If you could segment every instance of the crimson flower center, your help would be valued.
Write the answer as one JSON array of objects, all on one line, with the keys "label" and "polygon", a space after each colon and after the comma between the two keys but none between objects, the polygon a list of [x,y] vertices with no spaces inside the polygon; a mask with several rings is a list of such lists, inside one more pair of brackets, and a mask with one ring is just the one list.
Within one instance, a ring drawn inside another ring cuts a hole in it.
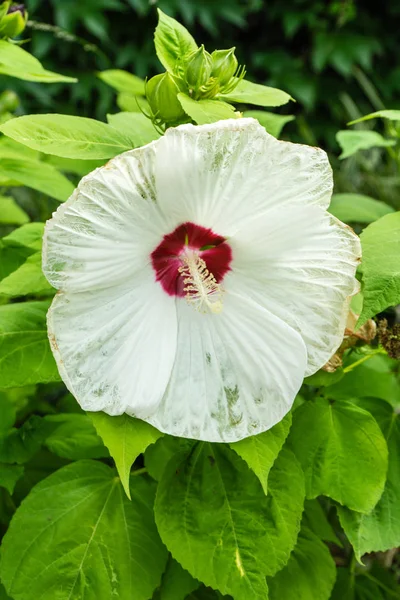
[{"label": "crimson flower center", "polygon": [[212,230],[190,222],[185,222],[177,227],[170,233],[164,236],[160,243],[151,254],[151,260],[156,279],[160,284],[166,293],[172,296],[186,297],[189,301],[193,301],[199,310],[203,310],[203,306],[210,305],[212,312],[220,312],[222,288],[221,283],[225,275],[229,271],[232,258],[232,250],[224,237],[216,234]]}]

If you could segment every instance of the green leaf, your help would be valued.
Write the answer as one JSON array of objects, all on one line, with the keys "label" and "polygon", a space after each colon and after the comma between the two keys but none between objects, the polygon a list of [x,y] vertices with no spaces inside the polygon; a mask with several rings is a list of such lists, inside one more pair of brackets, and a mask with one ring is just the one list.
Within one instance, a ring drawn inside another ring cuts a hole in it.
[{"label": "green leaf", "polygon": [[326,545],[313,533],[307,527],[302,527],[295,547],[286,566],[272,578],[267,578],[269,589],[269,600],[329,600],[336,576],[336,568],[335,563]]},{"label": "green leaf", "polygon": [[3,540],[0,570],[1,577],[6,590],[14,600],[31,600],[36,597],[45,600],[67,600],[82,598],[86,600],[109,600],[114,597],[123,600],[148,600],[159,583],[166,564],[167,553],[158,536],[153,515],[154,484],[137,476],[131,489],[132,501],[127,500],[114,470],[99,462],[91,461],[79,461],[58,470],[35,487],[14,515],[9,529]]},{"label": "green leaf", "polygon": [[60,377],[50,347],[47,335],[46,314],[50,303],[46,301],[38,302],[34,301],[0,306],[0,388],[8,388],[40,383],[59,381]]},{"label": "green leaf", "polygon": [[369,114],[365,116],[355,120],[348,123],[348,125],[353,125],[357,123],[375,118],[380,117],[378,118],[383,118],[395,121],[400,121],[400,110],[381,110]]},{"label": "green leaf", "polygon": [[277,138],[279,137],[282,130],[285,125],[295,119],[295,115],[281,115],[265,111],[250,110],[243,113],[243,117],[254,118],[258,120],[261,125],[265,128],[267,132]]},{"label": "green leaf", "polygon": [[134,146],[139,147],[147,144],[154,140],[158,139],[160,135],[156,130],[149,118],[139,112],[121,112],[113,115],[108,114],[107,119],[110,125],[116,129],[128,135]]},{"label": "green leaf", "polygon": [[1,239],[3,245],[7,248],[23,251],[25,251],[24,257],[26,257],[41,249],[42,247],[42,241],[44,230],[44,223],[38,222],[26,224],[16,229],[6,236]]},{"label": "green leaf", "polygon": [[12,401],[6,393],[0,391],[0,436],[5,435],[10,428],[14,425],[16,418],[16,410],[14,405]]},{"label": "green leaf", "polygon": [[0,127],[1,132],[15,140],[29,147],[45,153],[67,158],[92,159],[109,158],[133,148],[132,144],[128,137],[106,123],[87,118],[57,114],[47,114],[42,115],[32,115],[20,117],[9,121]]},{"label": "green leaf", "polygon": [[86,414],[72,413],[66,414],[48,415],[44,417],[45,421],[55,426],[55,429],[46,437],[45,444],[49,450],[60,457],[72,460],[79,460],[85,458],[101,458],[110,456],[100,437],[98,436],[90,418]]},{"label": "green leaf", "polygon": [[6,593],[4,587],[0,581],[0,600],[12,600]]},{"label": "green leaf", "polygon": [[338,143],[342,150],[342,152],[339,157],[341,159],[348,158],[360,150],[367,150],[376,147],[389,147],[396,144],[396,140],[388,140],[378,133],[373,131],[361,130],[344,130],[337,132],[336,137]]},{"label": "green leaf", "polygon": [[280,454],[271,470],[268,484],[269,492],[266,497],[259,481],[242,459],[226,446],[219,444],[199,443],[189,454],[183,453],[173,458],[168,465],[159,484],[155,509],[157,526],[163,540],[176,560],[196,578],[226,594],[232,594],[236,600],[253,600],[267,597],[266,574],[272,575],[286,564],[298,534],[304,498],[304,486],[303,475],[294,455],[285,448]]},{"label": "green leaf", "polygon": [[235,108],[229,104],[225,102],[214,100],[194,100],[184,93],[178,93],[178,98],[181,105],[185,112],[199,125],[213,123],[217,121],[225,119],[236,118],[235,112]]},{"label": "green leaf", "polygon": [[0,281],[6,277],[21,266],[30,255],[41,248],[44,223],[30,223],[20,227],[7,236],[0,239]]},{"label": "green leaf", "polygon": [[29,217],[26,213],[16,202],[12,197],[0,196],[0,224],[13,225],[21,225],[30,221]]},{"label": "green leaf", "polygon": [[[23,158],[19,159],[18,158],[2,158],[0,162],[0,175],[16,181],[21,184],[50,196],[60,201],[66,201],[74,190],[74,185],[51,165],[41,161],[36,161]],[[9,123],[17,121],[17,119],[7,122]]]},{"label": "green leaf", "polygon": [[400,301],[400,211],[385,216],[365,228],[360,236],[362,247],[363,260],[362,265],[362,291],[364,295],[363,309],[357,324],[359,326],[366,322],[369,318],[391,306],[397,305]]},{"label": "green leaf", "polygon": [[40,62],[30,54],[17,45],[7,42],[4,40],[0,40],[0,75],[7,75],[27,81],[50,83],[59,82],[66,82],[75,83],[77,79],[61,75],[44,69]]},{"label": "green leaf", "polygon": [[128,497],[130,498],[129,483],[130,472],[133,464],[137,457],[151,444],[155,443],[163,434],[147,423],[124,414],[119,416],[111,416],[103,412],[94,412],[89,413],[97,432],[109,450],[111,455],[115,462],[121,482]]},{"label": "green leaf", "polygon": [[376,399],[370,402],[370,407],[384,434],[388,445],[389,453],[389,462],[387,478],[384,491],[378,503],[369,514],[361,514],[342,507],[338,507],[338,512],[341,524],[354,549],[356,557],[360,561],[363,554],[373,552],[383,551],[400,546],[400,428],[399,415],[394,412],[390,404]]},{"label": "green leaf", "polygon": [[0,294],[11,298],[14,297],[29,295],[40,295],[38,296],[54,295],[55,291],[47,281],[42,272],[42,261],[41,252],[37,252],[32,255],[17,269],[0,282]]},{"label": "green leaf", "polygon": [[228,94],[220,94],[219,98],[231,102],[250,104],[268,107],[274,107],[283,105],[293,100],[290,95],[280,89],[269,87],[251,82],[246,80],[241,80],[233,91]]},{"label": "green leaf", "polygon": [[170,556],[165,573],[163,575],[161,586],[158,592],[157,600],[186,600],[187,595],[199,588],[200,582],[192,577],[180,564],[171,557]]},{"label": "green leaf", "polygon": [[330,387],[329,392],[330,397],[340,400],[344,399],[363,398],[370,396],[386,400],[390,402],[398,401],[400,394],[400,386],[393,374],[391,367],[392,362],[387,356],[381,355],[375,355],[346,374],[341,380]]},{"label": "green leaf", "polygon": [[105,159],[89,160],[64,158],[51,155],[43,155],[43,159],[46,163],[50,164],[59,170],[63,172],[76,174],[82,177],[99,167],[105,165]]},{"label": "green leaf", "polygon": [[336,535],[318,499],[314,499],[312,500],[306,500],[304,507],[303,523],[314,533],[321,539],[327,542],[332,542],[341,547],[342,547],[342,544]]},{"label": "green leaf", "polygon": [[17,428],[13,428],[4,436],[0,438],[0,461],[7,463],[15,463],[22,464],[31,460],[40,449],[47,436],[51,433],[53,426],[45,421],[43,418],[33,414],[29,419],[25,421],[21,427]]},{"label": "green leaf", "polygon": [[0,486],[6,489],[12,495],[14,491],[15,486],[18,480],[20,479],[24,472],[24,467],[16,465],[6,464],[0,463]]},{"label": "green leaf", "polygon": [[107,84],[119,92],[126,92],[130,94],[144,96],[145,94],[145,82],[140,78],[126,71],[119,69],[111,69],[97,73],[98,77]]},{"label": "green leaf", "polygon": [[117,104],[119,108],[123,111],[132,112],[137,112],[141,113],[143,111],[147,113],[149,112],[149,106],[147,100],[141,96],[133,95],[129,93],[124,92],[120,92],[117,96]]},{"label": "green leaf", "polygon": [[258,435],[249,437],[235,443],[230,444],[231,448],[235,450],[240,457],[245,460],[249,467],[254,471],[261,483],[265,494],[267,494],[268,479],[269,473],[288,435],[292,420],[290,412],[282,420],[269,430]]},{"label": "green leaf", "polygon": [[346,401],[330,401],[324,398],[319,398],[315,401],[309,401],[300,406],[294,413],[292,426],[289,439],[295,454],[302,466],[305,476],[307,498],[313,499],[320,495],[325,495],[348,507],[361,512],[369,512],[375,505],[382,494],[386,478],[388,455],[386,442],[377,423],[370,413]]},{"label": "green leaf", "polygon": [[145,455],[145,465],[149,473],[155,480],[160,481],[164,471],[171,459],[178,454],[184,452],[189,453],[195,444],[196,442],[193,440],[165,435],[157,440],[155,444],[150,445],[146,450]]},{"label": "green leaf", "polygon": [[342,221],[346,223],[371,223],[385,215],[394,212],[394,209],[385,203],[361,194],[345,193],[341,193],[332,195],[331,203],[329,207],[329,212]]},{"label": "green leaf", "polygon": [[194,39],[185,27],[177,21],[158,9],[158,24],[155,31],[154,39],[156,52],[159,59],[163,66],[169,71],[174,72],[177,65],[182,60],[189,54],[197,49],[198,47]]}]

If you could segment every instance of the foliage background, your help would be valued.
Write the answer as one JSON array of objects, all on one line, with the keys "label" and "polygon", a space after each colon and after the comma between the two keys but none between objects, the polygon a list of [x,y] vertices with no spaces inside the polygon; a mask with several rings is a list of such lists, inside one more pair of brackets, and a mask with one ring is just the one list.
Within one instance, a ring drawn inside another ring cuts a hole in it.
[{"label": "foliage background", "polygon": [[[197,39],[211,51],[216,47],[237,47],[237,56],[246,66],[249,79],[286,90],[298,101],[280,110],[283,114],[294,113],[297,118],[285,128],[284,138],[320,146],[330,152],[336,174],[337,191],[362,192],[389,202],[399,208],[399,184],[393,165],[386,164],[381,151],[371,153],[366,160],[354,159],[343,165],[335,161],[340,149],[334,136],[350,120],[380,109],[394,107],[400,88],[398,20],[400,13],[400,2],[385,0],[379,3],[379,19],[376,5],[354,0],[292,0],[288,3],[277,0],[202,0],[84,0],[26,0],[31,22],[61,27],[61,32],[37,30],[37,24],[28,29],[32,41],[26,47],[50,69],[57,69],[62,63],[65,74],[75,74],[79,79],[79,86],[60,84],[49,86],[17,81],[7,82],[8,87],[24,94],[20,113],[55,112],[94,117],[105,121],[106,112],[116,112],[115,93],[95,76],[95,71],[110,68],[122,68],[144,77],[161,72],[161,66],[153,51],[153,34],[156,23],[155,5],[185,24]],[[71,33],[80,40],[70,40]],[[359,127],[370,128],[370,123]]]},{"label": "foliage background", "polygon": [[[155,4],[184,23],[199,42],[204,42],[208,50],[236,45],[239,60],[247,65],[248,79],[285,89],[298,101],[275,111],[297,117],[284,128],[283,138],[321,146],[329,151],[336,179],[336,192],[364,192],[399,209],[399,158],[378,147],[343,161],[338,160],[340,149],[336,140],[337,130],[345,129],[347,121],[382,108],[395,108],[400,89],[399,45],[396,19],[400,12],[400,3],[380,2],[378,20],[376,7],[353,1],[314,2],[293,0],[289,3],[233,0],[167,0],[154,3],[146,0],[47,0],[26,0],[32,23],[27,33],[32,39],[25,47],[48,68],[79,77],[78,85],[53,84],[48,86],[0,77],[0,91],[5,88],[17,91],[21,101],[16,114],[61,113],[105,119],[107,112],[118,112],[114,92],[96,77],[96,71],[120,67],[141,76],[150,76],[162,70],[153,50],[153,34],[156,23]],[[56,383],[13,389],[7,393],[17,408],[17,432],[10,449],[25,468],[24,476],[18,481],[13,496],[3,489],[0,495],[0,535],[5,532],[16,507],[36,483],[70,462],[83,458],[99,458],[111,466],[113,462],[88,420],[61,384]],[[329,392],[338,402],[373,394],[376,407],[388,408],[387,402],[399,408],[398,364],[378,356],[345,377],[345,383],[333,385]],[[366,558],[368,572],[356,567],[357,588],[350,600],[374,600],[397,597],[395,578],[399,576],[398,555],[393,554],[390,575],[378,571],[388,556]],[[22,187],[11,190],[33,221],[44,221],[57,206],[57,201]],[[330,528],[317,536],[330,542],[337,567],[349,566],[352,576],[356,569],[348,542],[343,536],[344,549],[338,551],[336,534]],[[321,503],[336,532],[340,530],[334,503],[326,497]],[[305,400],[312,400],[316,389],[326,384],[314,381],[303,389]],[[358,124],[356,128],[385,130],[387,123],[374,121]],[[333,599],[343,600],[341,575],[348,569],[340,569]],[[160,444],[146,453],[146,467],[150,470],[152,453]],[[141,456],[134,465],[138,471],[144,466]],[[284,575],[277,588],[276,598],[286,579]],[[28,257],[39,249],[26,247]],[[6,226],[0,232],[5,236],[12,229]],[[374,414],[373,406],[359,405]],[[378,581],[376,590],[371,577]]]}]

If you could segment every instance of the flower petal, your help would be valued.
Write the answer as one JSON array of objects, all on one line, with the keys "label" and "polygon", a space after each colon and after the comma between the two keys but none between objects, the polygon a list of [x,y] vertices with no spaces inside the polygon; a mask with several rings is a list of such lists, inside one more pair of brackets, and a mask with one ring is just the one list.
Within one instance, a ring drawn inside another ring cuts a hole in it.
[{"label": "flower petal", "polygon": [[351,229],[318,207],[299,207],[294,204],[258,216],[230,240],[234,258],[226,285],[236,290],[245,290],[255,301],[291,326],[300,333],[307,347],[308,357],[307,375],[314,373],[328,361],[342,342],[348,311],[350,297],[358,291],[358,283],[354,275],[360,260],[361,252],[359,239]]},{"label": "flower petal", "polygon": [[133,276],[137,270],[149,263],[149,255],[165,232],[165,224],[155,202],[154,179],[154,143],[143,148],[127,152],[113,159],[106,165],[84,177],[70,199],[58,209],[46,226],[44,241],[43,267],[46,277],[54,287],[68,290],[68,292],[102,288],[118,284]]},{"label": "flower petal", "polygon": [[192,221],[205,227],[209,227],[223,235],[232,235],[246,218],[252,217],[256,212],[283,205],[288,202],[303,204],[317,204],[325,208],[329,205],[332,188],[332,173],[326,154],[320,149],[276,140],[254,119],[243,118],[226,120],[216,123],[199,127],[184,125],[171,129],[157,142],[156,171],[157,201],[165,214],[180,221]]},{"label": "flower petal", "polygon": [[178,320],[178,340],[176,357],[169,384],[163,399],[155,412],[147,420],[160,430],[173,435],[218,442],[233,442],[268,429],[281,420],[290,409],[303,379],[306,365],[306,349],[300,335],[282,321],[244,295],[227,292],[222,313],[217,315],[198,313],[182,299],[177,300]]},{"label": "flower petal", "polygon": [[103,410],[109,414],[116,415],[126,412],[142,418],[153,411],[162,398],[170,376],[176,350],[177,326],[175,300],[166,294],[155,280],[151,268],[145,268],[135,276],[135,284],[131,282],[107,289],[78,293],[58,292],[48,313],[49,337],[61,376],[83,409],[93,411]]}]

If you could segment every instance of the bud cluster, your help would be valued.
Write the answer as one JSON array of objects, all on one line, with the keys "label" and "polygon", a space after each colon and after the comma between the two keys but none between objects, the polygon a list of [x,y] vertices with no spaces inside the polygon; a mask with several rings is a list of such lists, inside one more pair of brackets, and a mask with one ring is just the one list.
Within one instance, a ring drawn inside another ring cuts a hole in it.
[{"label": "bud cluster", "polygon": [[233,90],[245,75],[245,69],[239,66],[235,54],[235,48],[224,50],[216,50],[210,55],[202,44],[198,49],[188,55],[177,65],[173,74],[166,72],[150,79],[146,85],[146,95],[150,108],[153,122],[161,128],[172,126],[188,121],[188,117],[183,110],[178,98],[180,91],[194,100],[211,99],[218,94],[227,94]]},{"label": "bud cluster", "polygon": [[8,0],[0,4],[0,39],[10,39],[16,37],[24,31],[28,17],[28,14],[23,4],[14,3]]}]

